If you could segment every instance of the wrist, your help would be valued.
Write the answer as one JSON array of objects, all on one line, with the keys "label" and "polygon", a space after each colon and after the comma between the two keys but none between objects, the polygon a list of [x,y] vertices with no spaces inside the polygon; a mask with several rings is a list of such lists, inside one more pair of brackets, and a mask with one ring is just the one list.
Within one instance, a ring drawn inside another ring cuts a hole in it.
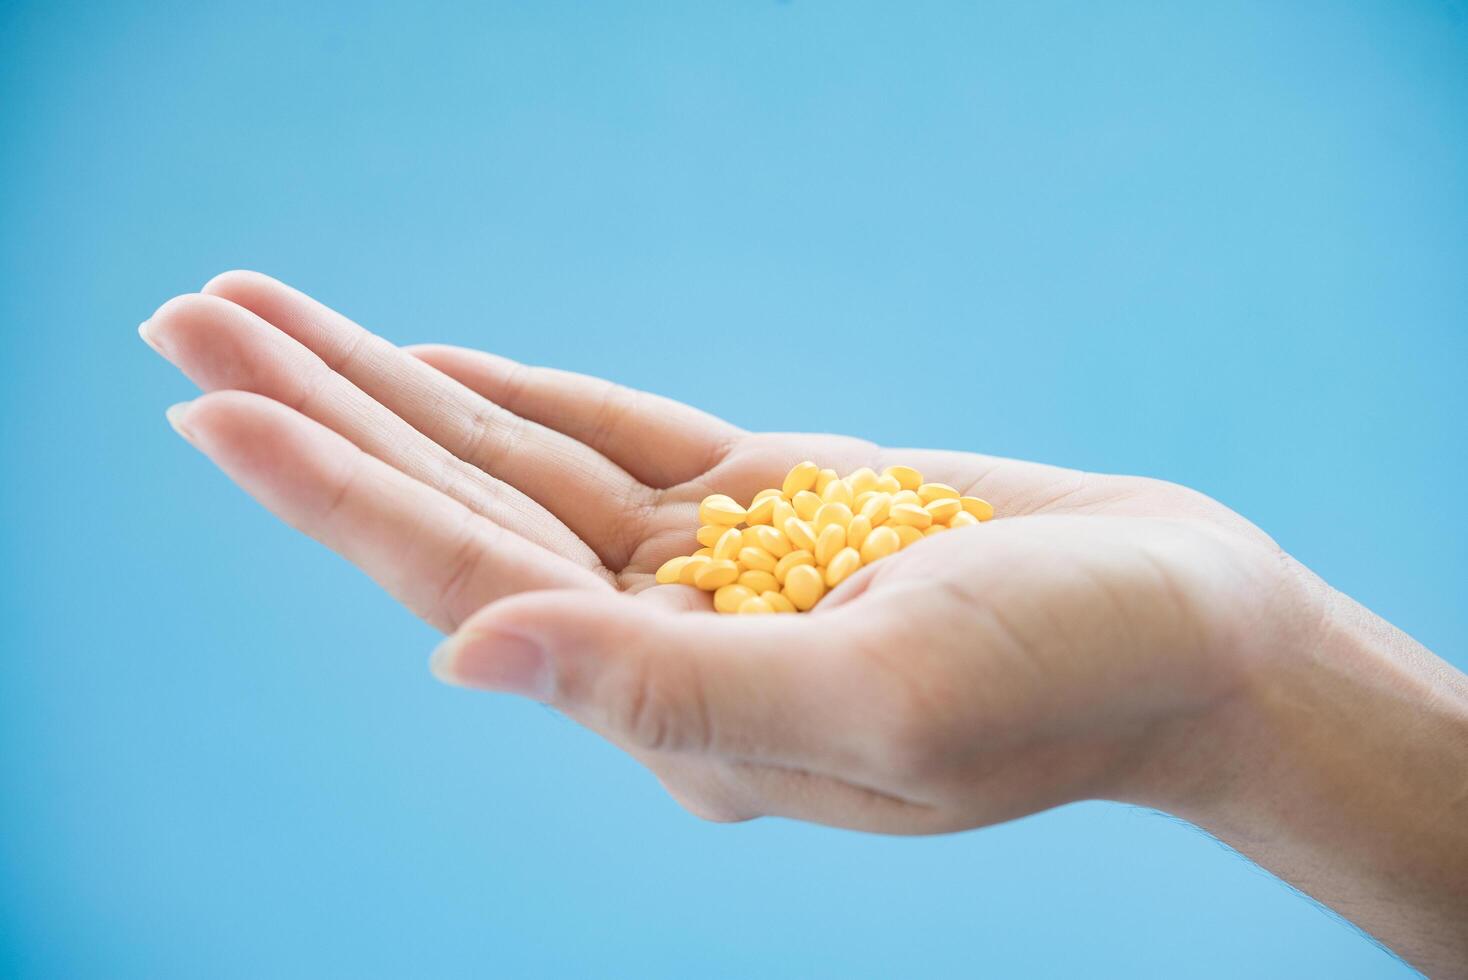
[{"label": "wrist", "polygon": [[1425,969],[1468,959],[1468,678],[1298,565],[1299,595],[1309,597],[1277,646],[1242,657],[1238,694],[1221,705],[1206,734],[1217,742],[1213,772],[1204,789],[1166,808],[1210,832],[1364,928]]}]

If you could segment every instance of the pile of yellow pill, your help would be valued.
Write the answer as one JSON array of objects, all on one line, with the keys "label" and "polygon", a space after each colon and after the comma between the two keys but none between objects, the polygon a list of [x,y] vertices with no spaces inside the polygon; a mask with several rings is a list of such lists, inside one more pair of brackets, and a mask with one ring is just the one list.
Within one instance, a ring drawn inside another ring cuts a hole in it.
[{"label": "pile of yellow pill", "polygon": [[656,572],[657,583],[690,585],[713,593],[714,608],[721,613],[808,612],[831,589],[863,567],[930,535],[991,520],[994,508],[983,499],[964,495],[947,484],[926,482],[912,466],[889,466],[880,474],[865,466],[843,477],[808,460],[793,467],[780,487],[759,491],[747,508],[725,494],[706,496],[699,508],[698,551],[668,560]]}]

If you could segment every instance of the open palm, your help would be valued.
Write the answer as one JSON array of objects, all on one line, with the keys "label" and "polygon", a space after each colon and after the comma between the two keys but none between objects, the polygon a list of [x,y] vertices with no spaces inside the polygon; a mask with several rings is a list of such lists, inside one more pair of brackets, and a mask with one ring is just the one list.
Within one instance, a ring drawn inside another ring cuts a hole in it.
[{"label": "open palm", "polygon": [[[687,406],[600,380],[451,347],[399,348],[276,280],[234,271],[166,304],[141,328],[144,338],[210,394],[170,413],[175,425],[249,492],[286,521],[343,554],[437,628],[536,638],[538,665],[549,647],[565,648],[540,681],[507,678],[516,661],[502,643],[476,665],[471,650],[450,670],[465,679],[543,697],[633,752],[692,810],[722,818],[780,813],[851,826],[918,832],[979,825],[1092,794],[1149,799],[1193,717],[1226,699],[1247,649],[1238,624],[1272,630],[1280,617],[1270,599],[1291,581],[1277,547],[1251,524],[1202,495],[1161,481],[1114,477],[968,453],[884,448],[834,435],[752,434]],[[804,458],[841,472],[900,463],[994,503],[1000,516],[982,527],[928,538],[853,575],[809,616],[755,617],[769,622],[737,624],[684,612],[710,609],[709,596],[686,586],[653,584],[658,565],[692,549],[699,500],[716,491],[746,501]]]}]

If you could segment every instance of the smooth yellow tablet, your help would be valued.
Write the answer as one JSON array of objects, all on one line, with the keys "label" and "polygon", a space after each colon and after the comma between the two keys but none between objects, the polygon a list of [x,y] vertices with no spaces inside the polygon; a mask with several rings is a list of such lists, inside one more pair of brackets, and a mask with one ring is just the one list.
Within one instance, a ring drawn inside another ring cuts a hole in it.
[{"label": "smooth yellow tablet", "polygon": [[825,575],[825,584],[829,587],[834,587],[861,568],[862,560],[856,549],[847,547],[837,553],[826,566]]},{"label": "smooth yellow tablet", "polygon": [[800,565],[791,569],[787,575],[783,592],[799,612],[807,611],[817,603],[824,594],[826,589],[822,572],[812,565]]},{"label": "smooth yellow tablet", "polygon": [[738,525],[745,520],[746,510],[731,497],[721,494],[715,494],[707,497],[701,502],[699,515],[701,523],[728,526]]},{"label": "smooth yellow tablet", "polygon": [[691,560],[691,556],[679,556],[668,560],[656,571],[655,581],[660,584],[672,584],[678,582],[680,572],[683,566]]},{"label": "smooth yellow tablet", "polygon": [[820,469],[814,462],[804,461],[792,468],[786,476],[781,487],[781,493],[787,498],[793,498],[796,493],[811,490],[815,485]]},{"label": "smooth yellow tablet", "polygon": [[742,602],[755,596],[755,591],[741,584],[728,584],[717,589],[714,594],[714,605],[717,612],[731,614],[737,611]]},{"label": "smooth yellow tablet", "polygon": [[723,586],[734,582],[740,574],[739,566],[735,561],[724,559],[712,558],[698,568],[693,575],[693,585],[706,591],[714,591]]}]

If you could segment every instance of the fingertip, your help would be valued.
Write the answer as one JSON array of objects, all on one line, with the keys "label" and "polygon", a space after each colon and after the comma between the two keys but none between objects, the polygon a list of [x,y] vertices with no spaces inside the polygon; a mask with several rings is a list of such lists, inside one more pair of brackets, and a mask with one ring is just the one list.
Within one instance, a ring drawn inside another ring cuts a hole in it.
[{"label": "fingertip", "polygon": [[152,349],[158,354],[166,356],[157,339],[153,332],[152,321],[152,317],[141,322],[137,327],[137,331],[141,339]]},{"label": "fingertip", "polygon": [[186,422],[186,416],[192,404],[189,400],[174,404],[165,410],[165,417],[169,424],[180,436],[193,443],[193,436]]},{"label": "fingertip", "polygon": [[430,671],[441,681],[448,684],[504,692],[545,702],[554,698],[554,676],[549,658],[541,645],[523,636],[498,630],[465,632],[461,630],[444,640],[432,653],[429,663]]},{"label": "fingertip", "polygon": [[[169,420],[187,440],[222,465],[247,466],[251,471],[277,468],[277,458],[287,446],[296,446],[308,454],[311,449],[299,447],[303,439],[308,444],[319,433],[310,426],[299,426],[293,423],[307,421],[279,402],[251,392],[226,389],[206,393],[189,402],[181,403],[170,410]],[[315,445],[315,455],[319,456],[322,446]]]},{"label": "fingertip", "polygon": [[215,295],[225,294],[237,287],[244,287],[278,282],[271,277],[257,271],[246,269],[233,269],[217,274],[202,286],[200,292]]},{"label": "fingertip", "polygon": [[220,328],[230,323],[230,316],[242,316],[244,311],[223,297],[201,293],[186,293],[171,297],[138,327],[139,336],[158,353],[178,366],[196,381],[201,380],[195,375],[219,373],[219,364],[231,364],[241,359],[241,353],[230,332]]},{"label": "fingertip", "polygon": [[171,297],[154,310],[152,314],[139,325],[138,330],[139,336],[153,349],[166,358],[170,356],[168,348],[168,336],[177,320],[188,313],[202,296],[198,293],[185,293]]}]

